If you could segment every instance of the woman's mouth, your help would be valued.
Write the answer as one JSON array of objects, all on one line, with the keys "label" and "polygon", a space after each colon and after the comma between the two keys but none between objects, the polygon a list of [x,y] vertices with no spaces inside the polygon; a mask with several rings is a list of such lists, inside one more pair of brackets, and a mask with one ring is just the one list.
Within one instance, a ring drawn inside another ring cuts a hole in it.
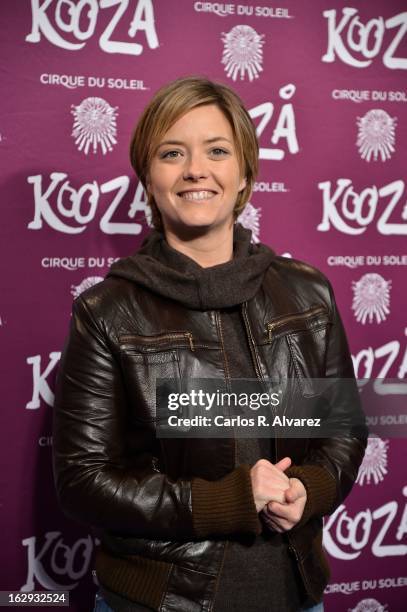
[{"label": "woman's mouth", "polygon": [[186,191],[176,194],[180,197],[185,200],[194,201],[207,200],[213,198],[217,193],[213,191],[203,190],[198,191]]}]

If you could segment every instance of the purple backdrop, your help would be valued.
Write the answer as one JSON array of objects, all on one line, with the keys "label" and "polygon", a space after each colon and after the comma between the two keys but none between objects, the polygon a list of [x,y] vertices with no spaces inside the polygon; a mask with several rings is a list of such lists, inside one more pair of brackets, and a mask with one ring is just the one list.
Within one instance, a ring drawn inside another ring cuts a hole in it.
[{"label": "purple backdrop", "polygon": [[[260,240],[281,253],[311,262],[325,272],[333,282],[359,377],[400,379],[397,386],[382,388],[384,406],[390,405],[393,393],[407,393],[406,253],[407,211],[404,175],[407,137],[407,14],[404,0],[328,0],[269,2],[197,2],[186,0],[2,0],[0,10],[2,28],[0,153],[2,160],[2,184],[0,341],[3,373],[1,445],[2,590],[70,589],[73,610],[90,610],[97,582],[92,569],[94,541],[87,528],[65,519],[55,500],[51,464],[51,427],[54,382],[62,344],[67,332],[73,296],[105,275],[112,260],[135,251],[149,228],[144,194],[128,162],[128,144],[132,128],[152,93],[162,84],[185,74],[202,74],[233,86],[243,98],[257,127],[261,150],[261,169],[254,193],[240,221],[253,230],[254,240]],[[325,524],[325,543],[333,572],[325,597],[327,611],[405,611],[407,598],[407,522],[406,441],[386,436],[385,426],[380,437],[372,438],[352,495]]]}]

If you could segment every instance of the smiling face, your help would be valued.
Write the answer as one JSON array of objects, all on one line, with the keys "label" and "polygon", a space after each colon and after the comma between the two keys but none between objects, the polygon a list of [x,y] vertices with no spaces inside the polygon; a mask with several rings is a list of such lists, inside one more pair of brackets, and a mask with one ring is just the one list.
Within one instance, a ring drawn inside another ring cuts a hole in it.
[{"label": "smiling face", "polygon": [[160,140],[152,158],[147,179],[147,189],[154,199],[162,217],[164,232],[185,236],[189,231],[192,235],[197,233],[204,234],[215,231],[232,231],[234,218],[233,211],[238,193],[243,190],[246,184],[240,169],[231,125],[222,111],[214,103],[192,109],[175,122]]}]

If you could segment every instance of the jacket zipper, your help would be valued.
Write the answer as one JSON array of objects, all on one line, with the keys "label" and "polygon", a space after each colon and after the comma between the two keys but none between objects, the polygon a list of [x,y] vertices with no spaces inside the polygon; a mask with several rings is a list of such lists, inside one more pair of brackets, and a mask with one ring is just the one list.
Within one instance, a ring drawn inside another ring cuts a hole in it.
[{"label": "jacket zipper", "polygon": [[266,329],[267,327],[268,342],[271,343],[273,331],[280,326],[288,322],[292,321],[301,320],[310,316],[316,314],[320,312],[326,312],[326,308],[322,306],[315,306],[302,313],[288,315],[280,317],[274,321],[267,324]]},{"label": "jacket zipper", "polygon": [[[258,354],[256,348],[248,317],[247,310],[247,302],[243,302],[242,308],[243,316],[249,340],[249,345],[253,360],[257,377],[260,381],[264,382],[264,378],[261,371]],[[274,443],[275,460],[277,463],[277,439],[275,433],[273,437]]]},{"label": "jacket zipper", "polygon": [[191,332],[175,332],[169,333],[155,335],[150,337],[146,336],[130,335],[122,336],[120,339],[121,342],[126,343],[126,341],[135,341],[141,344],[152,344],[163,341],[168,340],[173,340],[178,338],[187,339],[190,347],[191,351],[195,351],[193,336]]},{"label": "jacket zipper", "polygon": [[223,336],[222,328],[221,319],[219,311],[215,311],[215,317],[216,325],[222,349],[224,364],[225,374],[225,378],[228,387],[228,391],[230,391],[230,378],[229,365],[228,365]]},{"label": "jacket zipper", "polygon": [[[215,318],[215,322],[222,349],[223,357],[224,360],[225,378],[226,383],[228,392],[231,392],[230,374],[227,359],[224,342],[222,329],[221,318],[219,311],[214,311]],[[237,446],[236,438],[234,434],[234,449],[233,466],[235,466],[237,451],[236,444]]]},{"label": "jacket zipper", "polygon": [[258,357],[255,350],[255,345],[253,337],[248,318],[247,311],[247,302],[244,302],[242,306],[242,311],[246,329],[249,341],[249,346],[255,368],[256,374],[259,380],[264,381],[264,378],[262,374],[259,362]]},{"label": "jacket zipper", "polygon": [[306,585],[308,593],[312,594],[313,596],[313,590],[310,586],[308,578],[305,571],[303,570],[303,566],[296,549],[292,542],[291,538],[288,532],[286,532],[289,544],[288,548],[291,553],[293,553],[299,568],[300,573]]},{"label": "jacket zipper", "polygon": [[[230,379],[229,372],[227,364],[227,358],[226,354],[221,326],[220,314],[219,311],[213,311],[214,316],[213,318],[221,344],[224,362],[225,375],[225,379],[227,387],[230,392]],[[218,591],[219,582],[224,564],[225,559],[226,555],[226,550],[228,546],[228,541],[227,539],[224,547],[221,564],[219,572],[217,578],[215,586],[214,596],[212,602],[210,606],[209,612],[211,612],[213,609]],[[234,435],[234,448],[233,467],[235,466],[237,450],[236,449],[236,438]]]}]

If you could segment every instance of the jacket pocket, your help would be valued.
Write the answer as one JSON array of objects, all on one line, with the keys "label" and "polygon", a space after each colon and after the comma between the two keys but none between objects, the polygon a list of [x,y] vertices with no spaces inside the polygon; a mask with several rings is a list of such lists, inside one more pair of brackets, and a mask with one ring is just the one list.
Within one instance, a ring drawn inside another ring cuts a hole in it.
[{"label": "jacket pocket", "polygon": [[330,322],[328,310],[325,306],[317,304],[302,312],[295,313],[278,318],[271,322],[267,326],[269,341],[272,341],[273,337],[284,335],[287,341],[296,376],[298,380],[301,392],[304,397],[314,397],[320,394],[320,385],[317,380],[325,377],[325,362],[329,328]]},{"label": "jacket pocket", "polygon": [[181,382],[178,349],[194,350],[192,335],[188,332],[176,332],[167,334],[160,334],[151,336],[131,335],[119,337],[121,362],[124,380],[128,394],[128,398],[132,411],[132,417],[134,421],[156,423],[169,417],[168,413],[157,408],[156,387],[158,379],[171,379],[171,391],[181,392]]}]

